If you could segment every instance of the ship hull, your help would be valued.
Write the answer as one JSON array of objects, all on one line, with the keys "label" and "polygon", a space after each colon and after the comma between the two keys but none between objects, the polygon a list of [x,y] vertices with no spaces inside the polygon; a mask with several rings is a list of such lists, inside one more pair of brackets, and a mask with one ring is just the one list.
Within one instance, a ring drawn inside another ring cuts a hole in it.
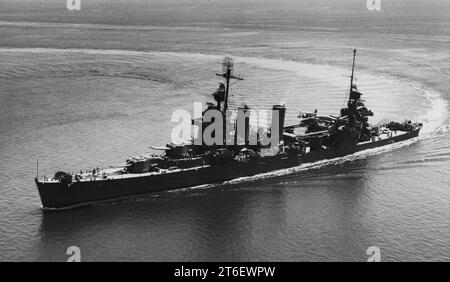
[{"label": "ship hull", "polygon": [[91,204],[97,202],[110,201],[133,196],[197,186],[207,184],[219,183],[241,177],[251,176],[276,170],[297,166],[301,164],[342,157],[360,151],[383,146],[417,137],[420,129],[416,130],[381,140],[350,145],[332,149],[323,149],[304,154],[282,154],[257,160],[252,160],[245,162],[231,162],[181,170],[158,174],[154,174],[132,177],[127,177],[102,180],[74,182],[69,185],[58,182],[43,182],[35,179],[42,203],[43,209],[66,209]]}]

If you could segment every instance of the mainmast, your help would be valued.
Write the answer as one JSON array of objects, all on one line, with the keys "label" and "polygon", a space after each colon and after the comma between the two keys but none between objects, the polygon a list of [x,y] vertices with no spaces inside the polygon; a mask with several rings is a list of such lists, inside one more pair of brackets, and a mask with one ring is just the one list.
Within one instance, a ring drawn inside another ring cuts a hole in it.
[{"label": "mainmast", "polygon": [[222,65],[222,69],[223,73],[221,74],[216,74],[217,76],[224,77],[225,79],[226,84],[224,101],[224,105],[223,112],[226,112],[228,107],[229,90],[230,86],[230,80],[232,79],[239,80],[243,80],[243,78],[233,75],[233,60],[229,57],[225,57],[225,58]]}]

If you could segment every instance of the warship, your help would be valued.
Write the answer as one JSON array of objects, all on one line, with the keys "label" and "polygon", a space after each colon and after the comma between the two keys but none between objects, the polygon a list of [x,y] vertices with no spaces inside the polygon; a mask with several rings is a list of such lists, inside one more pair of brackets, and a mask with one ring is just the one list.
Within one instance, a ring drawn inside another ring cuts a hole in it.
[{"label": "warship", "polygon": [[[129,159],[121,167],[97,168],[90,171],[81,171],[77,174],[58,171],[52,178],[45,175],[40,177],[38,168],[35,181],[44,209],[58,210],[164,191],[180,189],[202,185],[221,183],[237,178],[256,175],[282,169],[298,166],[302,164],[341,157],[360,151],[387,145],[417,137],[423,124],[409,121],[395,122],[383,118],[378,124],[369,124],[368,119],[374,113],[365,106],[362,94],[354,83],[356,48],[353,52],[353,59],[348,97],[345,107],[341,109],[339,116],[320,116],[316,112],[299,114],[299,121],[292,125],[284,125],[286,109],[285,105],[274,105],[272,109],[272,121],[270,129],[251,132],[247,106],[242,106],[237,113],[238,117],[231,128],[227,126],[222,127],[223,132],[214,132],[217,141],[223,138],[224,142],[211,143],[193,136],[190,142],[178,144],[171,143],[154,149],[164,150],[159,154],[151,154]],[[192,124],[206,131],[214,119],[205,118],[211,112],[218,113],[227,121],[230,81],[243,79],[233,74],[233,62],[231,58],[226,57],[222,66],[222,73],[215,74],[224,80],[213,94],[215,103],[208,103],[200,118],[192,119]],[[276,142],[263,142],[262,134],[270,139]],[[242,129],[238,129],[238,120],[244,120]],[[238,139],[238,131],[243,132]]]}]

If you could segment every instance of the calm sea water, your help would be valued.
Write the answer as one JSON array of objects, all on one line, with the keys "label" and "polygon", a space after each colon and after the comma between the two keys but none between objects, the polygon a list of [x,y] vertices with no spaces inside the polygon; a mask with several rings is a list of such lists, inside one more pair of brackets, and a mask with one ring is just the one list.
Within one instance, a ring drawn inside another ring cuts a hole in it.
[{"label": "calm sea water", "polygon": [[[0,0],[0,231],[0,261],[66,261],[66,248],[73,245],[81,247],[82,260],[209,261],[224,260],[251,261],[365,261],[368,246],[378,246],[384,261],[449,260],[450,178],[449,110],[450,36],[449,1],[381,1],[382,12],[368,12],[365,0],[329,1],[205,1],[82,1],[82,11],[70,12],[65,9],[65,1]],[[76,171],[82,168],[122,164],[126,158],[147,152],[150,145],[160,145],[170,141],[171,115],[175,109],[193,110],[193,101],[208,102],[219,81],[215,76],[224,55],[233,55],[236,71],[246,79],[232,87],[232,106],[245,103],[254,108],[266,108],[275,103],[286,103],[288,123],[294,122],[298,111],[318,109],[322,114],[337,114],[346,97],[353,47],[358,49],[356,82],[365,95],[366,105],[374,111],[373,124],[384,118],[396,120],[411,119],[425,123],[419,138],[389,147],[369,151],[339,159],[229,182],[222,185],[200,187],[61,212],[41,211],[39,196],[33,182],[38,158],[41,172],[50,174],[57,170]]]}]

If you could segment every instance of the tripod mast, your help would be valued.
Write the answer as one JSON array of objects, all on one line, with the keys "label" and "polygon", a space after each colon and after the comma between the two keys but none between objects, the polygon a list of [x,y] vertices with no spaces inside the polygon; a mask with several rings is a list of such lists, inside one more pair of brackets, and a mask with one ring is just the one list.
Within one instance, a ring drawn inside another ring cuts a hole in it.
[{"label": "tripod mast", "polygon": [[228,108],[229,91],[230,85],[230,81],[231,79],[240,80],[244,80],[241,77],[233,75],[233,60],[229,57],[225,57],[222,66],[223,73],[221,74],[215,74],[218,76],[225,78],[226,86],[225,90],[224,105],[223,112],[226,112]]}]

